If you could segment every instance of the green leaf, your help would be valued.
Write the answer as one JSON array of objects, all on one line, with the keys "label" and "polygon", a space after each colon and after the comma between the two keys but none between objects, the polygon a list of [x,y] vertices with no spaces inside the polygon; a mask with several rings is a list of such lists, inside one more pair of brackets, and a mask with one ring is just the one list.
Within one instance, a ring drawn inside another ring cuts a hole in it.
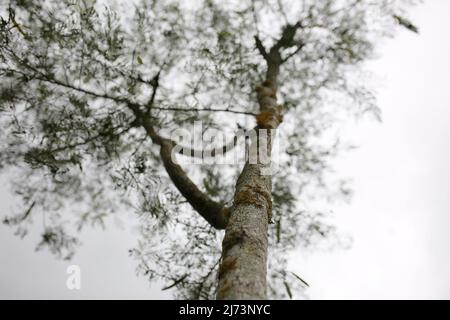
[{"label": "green leaf", "polygon": [[277,243],[281,242],[280,241],[281,235],[281,221],[279,220],[277,220],[276,229],[276,233]]},{"label": "green leaf", "polygon": [[397,23],[410,31],[415,33],[419,33],[419,31],[418,27],[413,24],[412,22],[405,18],[397,15],[395,15],[393,16]]},{"label": "green leaf", "polygon": [[213,53],[207,48],[203,48],[202,51],[203,53],[209,55]]},{"label": "green leaf", "polygon": [[307,287],[309,287],[309,284],[299,276],[293,272],[291,272],[301,283]]},{"label": "green leaf", "polygon": [[292,293],[290,288],[287,282],[284,282],[284,285],[287,293],[290,299],[292,299]]},{"label": "green leaf", "polygon": [[218,35],[219,40],[221,40],[221,41],[230,36],[232,35],[228,32],[229,31],[224,30],[218,33]]},{"label": "green leaf", "polygon": [[141,57],[139,56],[137,56],[137,60],[138,64],[141,64],[142,66],[143,62],[143,61]]}]

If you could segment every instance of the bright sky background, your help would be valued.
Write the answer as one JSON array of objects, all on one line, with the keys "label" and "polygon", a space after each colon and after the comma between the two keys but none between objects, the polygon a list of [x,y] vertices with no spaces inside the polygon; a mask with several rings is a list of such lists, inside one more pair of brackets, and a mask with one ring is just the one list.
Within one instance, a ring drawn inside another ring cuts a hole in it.
[{"label": "bright sky background", "polygon": [[[383,112],[383,123],[363,121],[348,129],[347,135],[361,147],[340,158],[339,167],[340,174],[353,178],[355,194],[353,201],[336,209],[337,225],[354,238],[352,249],[330,252],[306,253],[299,250],[290,266],[312,285],[306,292],[311,299],[450,299],[450,49],[449,22],[450,0],[430,0],[415,9],[412,14],[413,20],[420,28],[420,36],[404,30],[394,39],[385,41],[380,48],[380,58],[369,64],[379,82],[378,92],[379,104]],[[22,240],[13,235],[13,229],[0,225],[0,298],[101,299],[115,298],[126,299],[147,299],[170,298],[168,293],[160,291],[161,286],[157,284],[150,286],[146,279],[135,277],[136,262],[128,256],[128,250],[135,245],[138,233],[129,227],[121,228],[113,220],[106,231],[90,230],[82,236],[83,245],[71,262],[57,261],[47,252],[34,252],[40,228],[37,222],[29,237]],[[71,264],[80,265],[82,274],[82,288],[78,292],[66,289],[66,268]],[[3,181],[0,185],[0,216],[7,215],[14,204]]]}]

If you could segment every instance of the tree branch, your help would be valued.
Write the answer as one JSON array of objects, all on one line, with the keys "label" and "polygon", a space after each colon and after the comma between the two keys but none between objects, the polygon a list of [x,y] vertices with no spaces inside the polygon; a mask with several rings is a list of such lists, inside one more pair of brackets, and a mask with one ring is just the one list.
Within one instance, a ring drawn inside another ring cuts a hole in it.
[{"label": "tree branch", "polygon": [[[96,135],[88,138],[82,141],[76,143],[64,145],[48,151],[51,153],[54,153],[72,149],[82,146],[86,145],[89,143],[101,138],[101,137],[105,136],[105,132],[100,132]],[[132,127],[133,126],[129,126],[118,132],[111,134],[114,136],[119,136],[129,131]],[[117,128],[112,129],[116,131]]]},{"label": "tree branch", "polygon": [[283,63],[287,62],[290,58],[294,56],[303,49],[303,48],[306,44],[304,42],[300,42],[297,46],[296,50],[290,54],[288,55],[284,58],[283,58],[281,63]]},{"label": "tree branch", "polygon": [[[267,53],[267,51],[262,43],[261,39],[257,36],[255,36],[255,43],[256,47],[265,60],[266,60],[268,69],[267,72],[266,80],[276,83],[276,76],[279,72],[279,67],[300,51],[305,45],[305,43],[296,41],[294,40],[297,30],[303,27],[302,23],[299,21],[295,24],[286,24],[282,31],[281,37],[275,43]],[[297,46],[295,51],[284,58],[282,58],[281,53],[281,49],[287,49],[291,48]]]},{"label": "tree branch", "polygon": [[298,29],[302,27],[302,25],[300,21],[293,25],[289,24],[287,24],[283,29],[282,34],[280,38],[274,45],[271,49],[270,52],[275,51],[279,52],[280,49],[284,49],[292,47],[295,45],[294,37]]},{"label": "tree branch", "polygon": [[269,58],[268,54],[265,48],[260,39],[257,35],[254,36],[255,42],[256,48],[257,48],[259,52],[263,57],[266,60],[270,59]]},{"label": "tree branch", "polygon": [[154,104],[155,99],[156,95],[159,85],[159,78],[162,70],[159,70],[158,72],[153,78],[150,82],[150,84],[152,87],[152,94],[148,103],[148,111],[150,111]]},{"label": "tree branch", "polygon": [[[228,219],[229,209],[222,204],[211,199],[196,186],[194,182],[190,179],[181,167],[172,160],[172,150],[176,144],[171,140],[159,136],[153,127],[153,123],[149,114],[144,112],[145,106],[125,98],[99,93],[77,86],[73,85],[57,79],[52,75],[47,75],[23,61],[19,59],[23,66],[32,71],[33,75],[30,75],[18,70],[7,68],[0,68],[0,70],[21,75],[28,81],[35,79],[66,88],[98,98],[110,100],[124,104],[132,111],[154,143],[160,145],[160,155],[167,173],[176,187],[196,211],[212,226],[217,229],[225,229]],[[242,112],[226,109],[195,109],[167,108],[151,107],[154,109],[163,110],[192,112],[197,111],[211,111],[241,113],[255,115],[248,112]]]},{"label": "tree branch", "polygon": [[[100,93],[64,82],[49,75],[46,75],[39,71],[27,65],[28,68],[32,68],[31,70],[37,74],[30,75],[23,72],[15,69],[5,68],[0,68],[1,71],[15,73],[25,77],[30,78],[28,80],[36,79],[42,81],[49,83],[79,92],[85,94],[89,95],[93,97],[113,101],[118,103],[131,104],[138,106],[142,108],[147,108],[148,106],[130,100],[126,98],[119,97],[110,95],[105,93]],[[163,111],[195,112],[222,112],[252,116],[256,116],[256,114],[251,112],[242,111],[229,109],[230,108],[206,108],[202,109],[173,107],[164,107],[152,106],[152,109]]]},{"label": "tree branch", "polygon": [[222,204],[211,199],[196,186],[194,182],[190,179],[182,168],[172,160],[172,151],[176,144],[171,140],[160,136],[155,130],[150,117],[134,105],[129,105],[129,108],[134,112],[136,116],[142,120],[142,125],[153,142],[160,146],[160,155],[164,166],[168,174],[175,186],[193,208],[212,226],[217,229],[225,229],[228,222],[229,209]]}]

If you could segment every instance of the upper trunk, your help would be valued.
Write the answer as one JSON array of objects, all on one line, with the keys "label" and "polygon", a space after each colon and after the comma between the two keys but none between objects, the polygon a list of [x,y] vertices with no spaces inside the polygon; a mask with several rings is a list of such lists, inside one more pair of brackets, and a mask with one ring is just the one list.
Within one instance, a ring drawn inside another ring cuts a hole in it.
[{"label": "upper trunk", "polygon": [[261,112],[257,119],[257,134],[253,136],[250,148],[250,154],[237,182],[233,205],[230,211],[230,216],[223,241],[222,260],[219,270],[219,281],[217,295],[217,299],[267,299],[266,279],[267,275],[268,225],[270,221],[272,208],[271,191],[270,160],[272,146],[271,135],[262,131],[276,129],[281,121],[281,111],[276,102],[276,86],[272,80],[277,78],[273,74],[268,72],[268,80],[261,85],[257,87],[258,100]]}]

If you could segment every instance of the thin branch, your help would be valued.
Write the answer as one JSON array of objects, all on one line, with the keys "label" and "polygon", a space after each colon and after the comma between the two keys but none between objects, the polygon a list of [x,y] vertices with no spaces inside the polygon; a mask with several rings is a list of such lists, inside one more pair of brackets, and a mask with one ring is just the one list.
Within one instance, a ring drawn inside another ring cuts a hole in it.
[{"label": "thin branch", "polygon": [[6,224],[11,225],[15,225],[19,224],[24,221],[28,218],[33,209],[36,204],[36,201],[33,201],[29,207],[27,209],[21,216],[10,218],[4,218],[3,223]]},{"label": "thin branch", "polygon": [[[109,95],[104,93],[100,93],[77,86],[70,84],[64,82],[48,75],[43,74],[39,70],[33,69],[33,71],[37,72],[41,75],[29,75],[21,71],[13,69],[0,68],[0,70],[7,72],[12,72],[27,77],[32,78],[28,80],[35,79],[46,82],[79,92],[98,98],[109,100],[113,101],[118,103],[131,104],[135,105],[141,108],[146,108],[147,106],[130,100],[126,98],[123,98]],[[233,110],[228,108],[206,108],[200,109],[192,108],[168,107],[163,107],[153,106],[152,109],[163,111],[197,112],[222,112],[245,115],[252,116],[256,116],[257,114],[250,112],[237,110]]]},{"label": "thin branch", "polygon": [[[59,147],[49,151],[52,153],[59,152],[70,149],[85,145],[98,139],[105,135],[102,131],[96,135],[79,142]],[[129,131],[132,127],[132,126],[128,127],[127,127],[119,132],[113,134],[113,136],[119,136]]]},{"label": "thin branch", "polygon": [[186,112],[221,112],[237,114],[252,116],[257,116],[257,114],[252,112],[236,110],[231,109],[227,108],[205,108],[199,109],[193,108],[189,109],[185,108],[171,107],[165,108],[159,107],[161,108],[156,108],[154,109],[163,110],[175,111]]},{"label": "thin branch", "polygon": [[299,53],[304,47],[306,44],[303,42],[301,42],[297,47],[295,51],[288,55],[284,58],[283,58],[281,63],[285,63],[286,62],[292,57]]},{"label": "thin branch", "polygon": [[158,88],[159,88],[159,78],[162,70],[159,70],[158,72],[153,78],[150,82],[150,84],[152,87],[152,94],[148,103],[147,102],[148,108],[149,111],[153,106]]},{"label": "thin branch", "polygon": [[167,290],[174,287],[183,281],[187,278],[189,274],[185,274],[185,275],[178,279],[173,282],[174,283],[161,289],[163,291]]},{"label": "thin branch", "polygon": [[219,258],[216,262],[209,270],[207,274],[201,278],[199,285],[197,288],[196,293],[196,298],[199,299],[201,298],[201,294],[205,283],[220,263],[221,259]]},{"label": "thin branch", "polygon": [[267,62],[268,59],[270,59],[268,54],[262,42],[259,37],[260,36],[255,35],[254,37],[255,41],[256,48],[257,48],[259,52]]}]

